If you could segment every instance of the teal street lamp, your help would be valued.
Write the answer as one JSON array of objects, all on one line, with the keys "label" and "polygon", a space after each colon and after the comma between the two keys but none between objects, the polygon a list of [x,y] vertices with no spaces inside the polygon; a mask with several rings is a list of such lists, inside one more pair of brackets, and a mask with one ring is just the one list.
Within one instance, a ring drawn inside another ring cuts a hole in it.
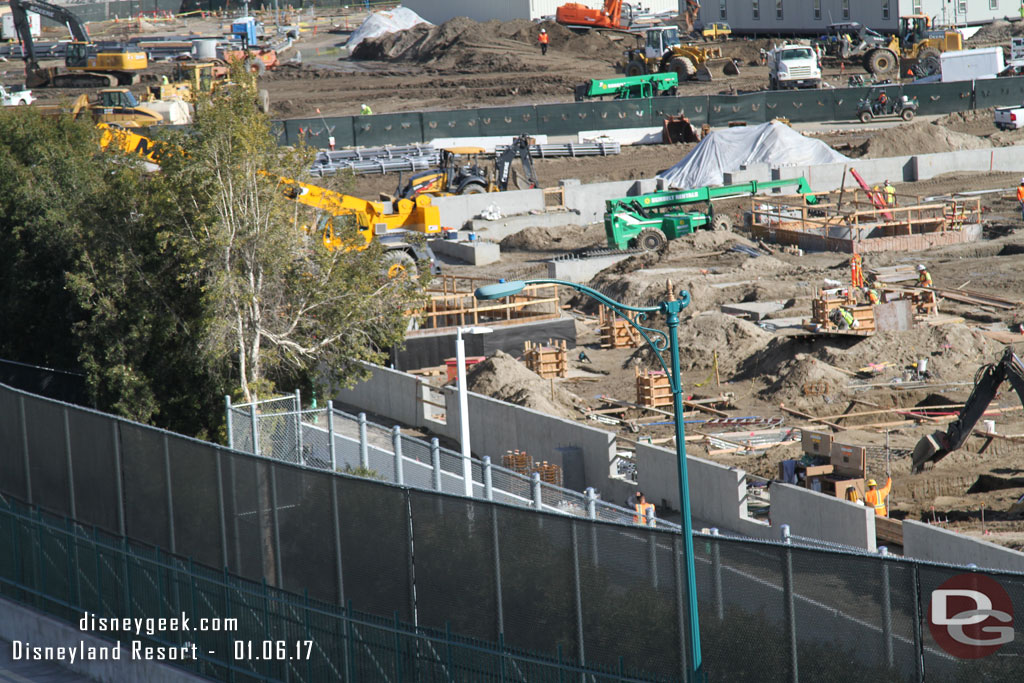
[{"label": "teal street lamp", "polygon": [[[678,466],[683,543],[685,558],[688,599],[687,627],[689,633],[691,653],[689,681],[704,681],[701,653],[691,515],[683,417],[683,406],[678,338],[679,314],[690,302],[689,291],[680,291],[677,299],[668,283],[668,299],[656,306],[633,307],[611,299],[597,290],[575,283],[553,279],[536,279],[534,280],[503,282],[481,287],[476,290],[475,297],[481,300],[494,300],[516,295],[529,285],[552,284],[568,287],[594,299],[613,310],[630,324],[644,339],[665,371],[672,389],[676,448]],[[644,326],[647,315],[664,313],[668,332]],[[663,355],[667,348],[670,357],[667,365]]]}]

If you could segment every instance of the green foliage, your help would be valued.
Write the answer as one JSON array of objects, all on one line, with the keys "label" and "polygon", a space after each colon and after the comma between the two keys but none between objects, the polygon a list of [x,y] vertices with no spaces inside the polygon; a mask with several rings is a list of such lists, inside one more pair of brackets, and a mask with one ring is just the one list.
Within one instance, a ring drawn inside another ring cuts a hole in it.
[{"label": "green foliage", "polygon": [[361,466],[353,467],[350,465],[346,465],[341,471],[344,473],[363,478],[382,480],[385,478],[374,469]]}]

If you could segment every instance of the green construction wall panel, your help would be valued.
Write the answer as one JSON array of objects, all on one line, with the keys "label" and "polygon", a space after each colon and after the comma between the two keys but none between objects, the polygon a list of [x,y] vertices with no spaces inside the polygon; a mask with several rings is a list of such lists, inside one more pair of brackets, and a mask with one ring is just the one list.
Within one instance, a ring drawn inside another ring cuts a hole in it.
[{"label": "green construction wall panel", "polygon": [[331,117],[319,119],[291,119],[280,122],[275,122],[283,125],[283,135],[278,138],[280,144],[294,145],[303,139],[308,145],[318,148],[326,148],[330,145],[328,139],[332,134],[335,138],[336,149],[356,144],[353,134],[352,117]]},{"label": "green construction wall panel", "polygon": [[352,117],[355,140],[355,145],[362,146],[398,145],[422,142],[423,136],[421,114],[417,112],[385,114]]},{"label": "green construction wall panel", "polygon": [[656,126],[669,116],[684,116],[688,118],[692,125],[700,126],[708,122],[708,96],[688,96],[684,97],[662,97],[651,99],[651,125]]},{"label": "green construction wall panel", "polygon": [[943,114],[972,108],[973,98],[973,81],[968,81],[947,83],[934,83],[918,85],[911,84],[904,86],[904,94],[918,98],[920,115]]},{"label": "green construction wall panel", "polygon": [[833,114],[832,119],[838,121],[856,120],[860,100],[867,96],[870,89],[866,87],[838,89],[832,91],[833,109]]},{"label": "green construction wall panel", "polygon": [[586,130],[628,128],[655,126],[660,128],[662,124],[660,117],[656,122],[652,122],[653,101],[649,98],[643,100],[601,101],[592,103],[593,116]]},{"label": "green construction wall panel", "polygon": [[774,91],[765,93],[766,113],[765,121],[778,117],[786,118],[792,122],[803,122],[828,120],[833,118],[835,109],[834,92],[830,89],[816,89],[812,90]]},{"label": "green construction wall panel", "polygon": [[1024,103],[1024,76],[1015,78],[1003,78],[980,80],[975,82],[975,108],[982,109],[997,106],[1019,105]]},{"label": "green construction wall panel", "polygon": [[536,112],[538,131],[549,135],[573,135],[582,130],[591,130],[601,127],[596,121],[593,108],[597,103],[584,102],[580,103],[536,105]]},{"label": "green construction wall panel", "polygon": [[526,134],[533,135],[545,132],[538,130],[535,106],[510,107],[490,108],[477,110],[477,117],[479,122],[480,134],[485,136]]},{"label": "green construction wall panel", "polygon": [[437,138],[460,137],[474,137],[482,135],[476,110],[456,110],[458,111],[422,112],[423,139],[427,141]]},{"label": "green construction wall panel", "polygon": [[732,122],[745,122],[749,124],[755,124],[764,123],[767,119],[764,92],[739,95],[712,95],[708,97],[708,121],[711,126],[725,126]]}]

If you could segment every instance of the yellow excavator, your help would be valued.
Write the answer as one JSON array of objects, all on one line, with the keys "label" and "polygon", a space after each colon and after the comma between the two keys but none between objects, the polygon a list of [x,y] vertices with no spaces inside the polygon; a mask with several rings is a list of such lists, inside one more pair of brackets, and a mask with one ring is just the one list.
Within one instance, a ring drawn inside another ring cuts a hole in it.
[{"label": "yellow excavator", "polygon": [[[441,272],[436,257],[423,239],[410,239],[412,233],[420,233],[426,236],[440,236],[443,232],[440,222],[440,212],[428,195],[417,196],[413,199],[398,199],[391,211],[385,203],[366,200],[288,178],[276,177],[285,198],[319,210],[322,214],[317,226],[324,247],[329,250],[346,249],[364,249],[376,238],[387,252],[388,276],[415,271],[418,262],[427,262],[433,275]],[[170,154],[182,154],[183,150],[169,143],[153,140],[133,132],[103,124],[97,124],[101,132],[100,147],[138,155],[157,165]],[[355,240],[342,238],[340,231],[335,230],[333,218],[354,216],[357,229]]]}]

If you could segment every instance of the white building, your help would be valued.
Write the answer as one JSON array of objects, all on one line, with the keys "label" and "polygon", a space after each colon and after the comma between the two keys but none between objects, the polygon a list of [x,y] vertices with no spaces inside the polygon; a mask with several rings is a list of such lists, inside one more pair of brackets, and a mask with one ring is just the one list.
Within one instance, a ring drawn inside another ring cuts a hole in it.
[{"label": "white building", "polygon": [[[786,35],[819,35],[825,33],[829,23],[855,21],[875,30],[892,33],[897,32],[900,15],[926,14],[932,18],[933,26],[980,24],[996,19],[1019,16],[1021,0],[920,0],[703,0],[699,17],[702,23],[728,22],[735,32],[747,34]],[[679,0],[680,7],[685,6],[685,0]]]},{"label": "white building", "polygon": [[[431,23],[439,24],[458,16],[465,16],[477,21],[523,19],[533,20],[554,15],[558,6],[574,1],[598,9],[604,5],[603,0],[404,0],[401,4],[417,13]],[[677,11],[680,0],[626,0],[635,8],[642,8],[643,12],[659,13]]]}]

